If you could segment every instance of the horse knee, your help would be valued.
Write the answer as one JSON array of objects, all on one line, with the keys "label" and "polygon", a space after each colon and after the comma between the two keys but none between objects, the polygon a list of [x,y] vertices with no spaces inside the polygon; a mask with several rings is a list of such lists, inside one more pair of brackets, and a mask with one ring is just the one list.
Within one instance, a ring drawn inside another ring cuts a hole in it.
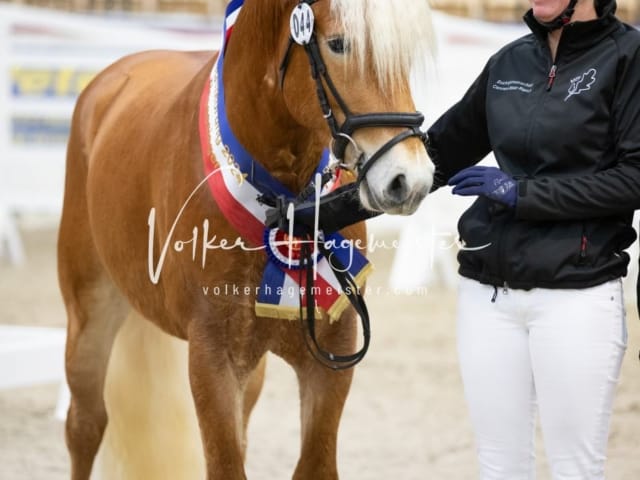
[{"label": "horse knee", "polygon": [[67,414],[66,427],[67,442],[77,449],[90,448],[99,445],[108,421],[108,416],[104,405],[100,406],[81,402],[73,397]]}]

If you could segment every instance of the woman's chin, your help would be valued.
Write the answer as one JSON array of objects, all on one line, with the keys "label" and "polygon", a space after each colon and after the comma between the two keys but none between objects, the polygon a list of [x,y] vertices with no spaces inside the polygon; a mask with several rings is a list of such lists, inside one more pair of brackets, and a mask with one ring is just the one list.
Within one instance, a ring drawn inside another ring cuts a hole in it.
[{"label": "woman's chin", "polygon": [[553,12],[549,12],[548,10],[536,10],[534,6],[533,13],[533,14],[537,21],[544,23],[550,22],[560,15],[561,11],[560,13]]},{"label": "woman's chin", "polygon": [[561,5],[559,1],[551,2],[547,0],[538,1],[534,0],[531,3],[531,7],[533,11],[533,16],[540,22],[548,22],[552,21],[560,15],[566,6]]}]

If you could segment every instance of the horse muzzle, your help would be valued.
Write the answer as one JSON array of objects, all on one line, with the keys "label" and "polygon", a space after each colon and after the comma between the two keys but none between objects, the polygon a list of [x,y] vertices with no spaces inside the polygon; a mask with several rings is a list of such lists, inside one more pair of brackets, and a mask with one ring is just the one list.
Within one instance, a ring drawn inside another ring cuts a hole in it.
[{"label": "horse muzzle", "polygon": [[432,187],[435,168],[421,144],[417,145],[414,141],[399,142],[382,154],[376,157],[377,152],[363,164],[369,167],[360,171],[358,178],[360,200],[364,207],[370,210],[399,215],[409,215],[415,212]]}]

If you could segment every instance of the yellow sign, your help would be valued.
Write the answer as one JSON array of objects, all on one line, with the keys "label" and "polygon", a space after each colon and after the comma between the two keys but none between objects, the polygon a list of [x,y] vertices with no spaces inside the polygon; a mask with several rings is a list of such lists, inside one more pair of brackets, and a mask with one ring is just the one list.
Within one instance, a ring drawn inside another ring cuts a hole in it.
[{"label": "yellow sign", "polygon": [[32,97],[64,97],[76,98],[98,72],[93,71],[68,68],[54,69],[43,69],[16,67],[11,69],[11,75],[12,95],[19,98]]}]

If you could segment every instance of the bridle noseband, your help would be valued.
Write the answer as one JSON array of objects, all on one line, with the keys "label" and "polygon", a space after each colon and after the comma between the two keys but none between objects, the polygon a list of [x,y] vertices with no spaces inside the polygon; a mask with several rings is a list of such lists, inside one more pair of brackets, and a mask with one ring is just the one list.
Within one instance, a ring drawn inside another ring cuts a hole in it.
[{"label": "bridle noseband", "polygon": [[[322,58],[313,23],[313,14],[310,6],[318,0],[300,0],[292,15],[292,32],[280,66],[280,87],[283,91],[285,77],[291,54],[294,45],[303,46],[309,59],[311,70],[311,75],[316,84],[316,91],[324,118],[327,122],[333,139],[332,146],[332,152],[339,161],[343,161],[347,146],[351,143],[356,150],[357,159],[353,169],[357,174],[357,184],[361,183],[369,170],[383,155],[396,145],[405,140],[412,137],[419,137],[424,144],[426,140],[426,133],[419,130],[425,118],[420,112],[383,112],[363,114],[353,114],[339,93],[329,74],[325,63]],[[357,146],[352,136],[356,130],[376,127],[398,127],[407,129],[388,141],[373,154],[370,158],[366,159],[364,154]],[[345,120],[340,126],[331,108],[325,84],[333,98],[344,114]],[[297,35],[294,31],[293,22],[296,15],[305,20],[308,31]]]}]

